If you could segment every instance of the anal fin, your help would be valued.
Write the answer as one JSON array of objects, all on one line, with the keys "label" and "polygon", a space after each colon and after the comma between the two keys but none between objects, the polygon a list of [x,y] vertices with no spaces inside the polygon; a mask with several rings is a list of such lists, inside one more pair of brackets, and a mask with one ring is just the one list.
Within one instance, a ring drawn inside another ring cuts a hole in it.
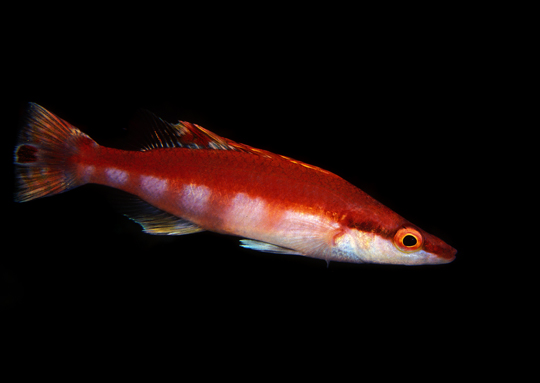
[{"label": "anal fin", "polygon": [[240,240],[241,244],[240,246],[254,250],[264,252],[281,254],[305,255],[294,250],[279,246],[264,242],[260,241],[245,239]]},{"label": "anal fin", "polygon": [[123,214],[129,218],[142,226],[145,233],[156,235],[184,235],[204,231],[201,227],[189,221],[166,212],[132,195],[127,197],[124,196],[118,204]]}]

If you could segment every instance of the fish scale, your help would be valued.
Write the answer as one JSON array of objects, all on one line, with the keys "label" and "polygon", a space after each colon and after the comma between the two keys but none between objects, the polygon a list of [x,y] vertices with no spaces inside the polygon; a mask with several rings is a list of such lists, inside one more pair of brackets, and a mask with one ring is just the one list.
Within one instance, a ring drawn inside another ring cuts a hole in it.
[{"label": "fish scale", "polygon": [[439,239],[414,225],[339,176],[318,167],[221,137],[197,125],[186,122],[171,124],[151,114],[146,114],[140,151],[127,151],[101,146],[78,129],[36,104],[30,104],[15,152],[15,163],[19,189],[15,199],[23,202],[67,191],[88,182],[120,189],[131,194],[132,201],[126,215],[141,225],[147,234],[180,235],[206,230],[243,237],[241,246],[260,251],[301,255],[332,261],[385,263],[411,265],[448,263],[454,259],[456,250]]}]

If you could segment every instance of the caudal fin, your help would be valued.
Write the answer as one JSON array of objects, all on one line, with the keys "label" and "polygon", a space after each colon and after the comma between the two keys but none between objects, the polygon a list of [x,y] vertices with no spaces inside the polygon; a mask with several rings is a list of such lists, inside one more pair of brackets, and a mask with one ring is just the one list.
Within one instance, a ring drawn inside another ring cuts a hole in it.
[{"label": "caudal fin", "polygon": [[75,127],[36,104],[30,102],[14,153],[15,174],[18,182],[18,189],[15,195],[15,201],[24,202],[34,199],[60,193],[76,187],[82,183],[78,180],[74,158],[83,144],[97,145],[94,141]]}]

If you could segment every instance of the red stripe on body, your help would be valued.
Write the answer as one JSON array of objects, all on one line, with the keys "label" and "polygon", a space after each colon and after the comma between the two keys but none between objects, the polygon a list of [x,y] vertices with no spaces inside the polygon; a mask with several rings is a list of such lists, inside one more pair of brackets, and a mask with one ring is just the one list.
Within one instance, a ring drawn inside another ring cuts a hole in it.
[{"label": "red stripe on body", "polygon": [[[226,217],[219,215],[226,210],[238,193],[243,193],[252,198],[261,198],[269,208],[266,212],[269,225],[285,211],[299,211],[325,216],[342,225],[379,233],[385,236],[395,227],[407,221],[340,177],[328,172],[306,167],[279,156],[269,158],[247,153],[225,150],[192,150],[183,148],[159,149],[141,152],[127,151],[99,147],[94,155],[81,155],[79,168],[94,167],[95,173],[86,181],[116,187],[136,195],[157,207],[172,214],[189,219],[207,229],[220,232],[228,232]],[[193,217],[193,212],[186,212],[178,203],[178,197],[186,184],[207,186],[212,194],[204,216]],[[168,190],[157,195],[141,189],[141,175],[167,180]],[[106,173],[106,169],[117,169],[129,175],[125,183],[112,182]]]}]

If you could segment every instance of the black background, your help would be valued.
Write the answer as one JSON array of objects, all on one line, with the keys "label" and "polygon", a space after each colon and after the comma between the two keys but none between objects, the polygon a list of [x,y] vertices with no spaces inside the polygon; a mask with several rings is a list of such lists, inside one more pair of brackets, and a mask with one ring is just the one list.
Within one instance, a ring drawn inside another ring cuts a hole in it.
[{"label": "black background", "polygon": [[[259,345],[291,331],[303,345],[323,339],[350,339],[353,346],[370,333],[385,334],[384,343],[407,333],[406,344],[421,343],[423,348],[438,350],[431,358],[450,358],[451,350],[463,340],[462,326],[476,327],[475,313],[481,303],[486,289],[478,279],[478,267],[486,256],[471,250],[477,220],[470,218],[476,191],[470,185],[471,177],[477,177],[483,161],[470,162],[471,141],[466,138],[484,132],[478,113],[479,71],[468,49],[456,43],[451,35],[403,39],[398,34],[370,36],[351,30],[336,33],[328,42],[324,34],[275,42],[270,37],[232,47],[227,39],[189,49],[180,41],[159,46],[157,41],[134,37],[106,49],[86,41],[73,44],[31,41],[35,56],[14,56],[13,79],[6,91],[2,146],[4,241],[4,249],[0,262],[2,289],[0,306],[5,314],[37,333],[54,332],[110,344],[112,336],[124,345],[155,338],[177,342],[188,335],[211,337],[214,343],[231,344],[243,335]],[[113,147],[123,140],[128,124],[139,109],[147,109],[168,121],[187,120],[225,137],[313,164],[336,173],[420,227],[437,236],[458,250],[456,261],[447,265],[414,267],[333,263],[301,257],[260,253],[238,247],[238,238],[209,233],[172,237],[143,235],[139,226],[121,215],[109,201],[106,188],[88,185],[60,195],[20,204],[13,202],[14,183],[12,157],[20,118],[28,102],[35,102],[83,130],[101,144]],[[339,36],[357,33],[364,37],[341,41]]]}]

